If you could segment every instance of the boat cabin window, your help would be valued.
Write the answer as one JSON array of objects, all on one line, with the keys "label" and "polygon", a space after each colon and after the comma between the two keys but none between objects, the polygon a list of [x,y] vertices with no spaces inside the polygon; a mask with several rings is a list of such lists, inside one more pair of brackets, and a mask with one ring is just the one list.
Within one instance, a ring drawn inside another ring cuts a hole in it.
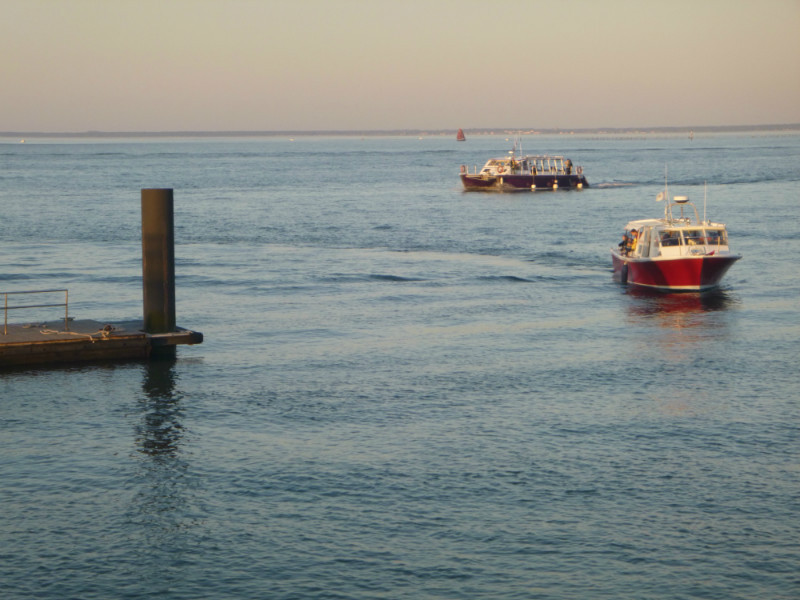
[{"label": "boat cabin window", "polygon": [[494,159],[490,159],[486,164],[481,172],[486,173],[491,173],[492,169],[494,168],[495,169],[502,164],[502,161],[499,161]]},{"label": "boat cabin window", "polygon": [[710,229],[706,231],[707,239],[707,243],[711,245],[727,245],[727,236],[725,230],[715,229]]},{"label": "boat cabin window", "polygon": [[697,229],[699,230],[686,230],[684,233],[685,240],[687,245],[701,245],[705,244],[705,235],[703,230]]},{"label": "boat cabin window", "polygon": [[644,257],[648,257],[650,255],[651,235],[651,230],[648,226],[648,228],[644,228],[640,231],[639,240],[637,245],[639,249],[639,254]]},{"label": "boat cabin window", "polygon": [[678,246],[681,244],[681,240],[680,231],[676,230],[668,230],[661,232],[661,245],[665,247],[672,246]]}]

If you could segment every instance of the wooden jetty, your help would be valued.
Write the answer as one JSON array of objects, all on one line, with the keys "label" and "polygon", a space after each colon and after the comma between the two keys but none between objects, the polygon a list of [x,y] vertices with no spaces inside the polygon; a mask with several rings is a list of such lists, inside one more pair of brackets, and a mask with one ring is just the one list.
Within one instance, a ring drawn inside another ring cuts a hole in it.
[{"label": "wooden jetty", "polygon": [[0,366],[41,365],[91,361],[134,359],[148,359],[157,353],[167,351],[177,345],[203,343],[202,333],[180,328],[168,333],[146,333],[142,321],[112,323],[89,320],[70,320],[66,329],[63,318],[45,323],[9,324],[4,335],[0,335]]},{"label": "wooden jetty", "polygon": [[[173,196],[172,189],[142,189],[143,320],[116,323],[91,320],[75,320],[69,316],[69,295],[67,290],[45,290],[0,292],[0,296],[4,296],[4,326],[0,334],[0,367],[27,365],[43,365],[73,362],[132,359],[145,359],[160,355],[174,356],[176,345],[203,343],[202,333],[177,327],[175,323],[175,301]],[[64,318],[45,322],[24,324],[8,324],[8,310],[42,308],[64,307]],[[25,304],[9,305],[9,297],[49,294],[64,293],[64,302]]]}]

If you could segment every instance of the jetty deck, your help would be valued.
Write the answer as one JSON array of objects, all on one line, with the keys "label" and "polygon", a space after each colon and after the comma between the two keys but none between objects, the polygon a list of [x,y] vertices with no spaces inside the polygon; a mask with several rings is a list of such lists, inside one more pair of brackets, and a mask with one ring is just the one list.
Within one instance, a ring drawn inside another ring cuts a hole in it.
[{"label": "jetty deck", "polygon": [[91,320],[60,320],[22,324],[8,324],[6,334],[0,327],[0,367],[24,365],[44,365],[57,363],[147,358],[160,349],[182,345],[200,344],[203,340],[202,333],[175,327],[175,331],[167,333],[145,333],[142,321],[106,322]]}]

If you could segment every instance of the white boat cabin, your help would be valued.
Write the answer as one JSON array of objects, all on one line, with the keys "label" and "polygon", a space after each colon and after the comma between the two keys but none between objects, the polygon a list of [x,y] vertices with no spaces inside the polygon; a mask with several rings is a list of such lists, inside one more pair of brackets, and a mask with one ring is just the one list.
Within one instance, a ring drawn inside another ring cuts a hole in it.
[{"label": "white boat cabin", "polygon": [[[708,221],[700,221],[696,208],[688,200],[686,196],[676,196],[673,202],[668,204],[665,210],[665,217],[661,219],[647,219],[632,221],[625,225],[622,241],[618,245],[620,255],[636,258],[677,258],[687,256],[707,256],[730,253],[727,231],[725,225]],[[684,206],[690,206],[694,212],[694,220],[684,215]],[[671,209],[675,206],[680,206],[680,217],[674,217]]]}]

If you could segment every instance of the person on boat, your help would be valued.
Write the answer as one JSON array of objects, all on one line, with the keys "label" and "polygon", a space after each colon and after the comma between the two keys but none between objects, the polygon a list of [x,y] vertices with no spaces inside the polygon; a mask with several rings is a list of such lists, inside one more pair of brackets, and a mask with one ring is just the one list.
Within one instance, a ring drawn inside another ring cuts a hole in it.
[{"label": "person on boat", "polygon": [[629,234],[629,237],[627,249],[627,254],[632,254],[635,250],[637,244],[638,234],[636,229],[632,229]]},{"label": "person on boat", "polygon": [[567,159],[564,164],[565,164],[565,168],[567,176],[568,175],[570,175],[572,170],[572,163],[570,159]]},{"label": "person on boat", "polygon": [[628,241],[627,236],[627,232],[623,232],[622,236],[622,240],[618,245],[620,252],[623,256],[627,254],[627,247]]}]

